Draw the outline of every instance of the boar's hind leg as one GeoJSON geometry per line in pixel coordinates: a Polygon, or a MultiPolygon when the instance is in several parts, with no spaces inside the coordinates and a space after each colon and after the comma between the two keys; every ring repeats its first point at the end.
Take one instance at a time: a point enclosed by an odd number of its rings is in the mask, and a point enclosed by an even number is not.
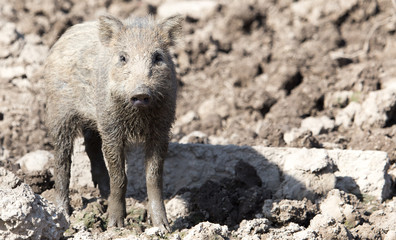
{"type": "Polygon", "coordinates": [[[145,153],[146,155],[145,163],[146,173],[146,183],[148,198],[149,199],[148,206],[148,212],[152,221],[154,226],[158,227],[164,231],[170,231],[169,223],[168,223],[164,205],[162,193],[163,186],[163,172],[164,158],[167,152],[168,145],[167,141],[154,141],[146,143],[145,153]]]}
{"type": "Polygon", "coordinates": [[[109,194],[110,188],[109,177],[107,169],[105,164],[103,155],[102,150],[102,141],[100,136],[98,132],[94,130],[88,129],[83,130],[85,145],[85,150],[89,158],[91,163],[91,168],[92,178],[95,188],[98,184],[100,193],[103,198],[107,198],[109,194]]]}
{"type": "Polygon", "coordinates": [[[73,147],[74,139],[77,133],[77,126],[76,119],[72,119],[68,121],[64,120],[59,122],[54,121],[51,125],[50,130],[54,141],[55,155],[55,180],[56,202],[59,207],[63,207],[69,215],[71,212],[69,197],[70,169],[71,169],[71,156],[73,151],[73,147]]]}

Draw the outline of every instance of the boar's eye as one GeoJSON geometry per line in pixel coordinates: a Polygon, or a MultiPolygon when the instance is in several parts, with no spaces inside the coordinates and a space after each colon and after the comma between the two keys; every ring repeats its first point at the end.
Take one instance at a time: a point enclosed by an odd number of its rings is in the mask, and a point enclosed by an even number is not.
{"type": "Polygon", "coordinates": [[[125,52],[121,52],[119,55],[119,62],[123,64],[127,63],[128,59],[128,57],[126,53],[125,52]]]}
{"type": "Polygon", "coordinates": [[[155,64],[156,65],[164,62],[164,58],[162,54],[160,52],[156,51],[155,53],[154,51],[153,58],[153,64],[155,64]]]}

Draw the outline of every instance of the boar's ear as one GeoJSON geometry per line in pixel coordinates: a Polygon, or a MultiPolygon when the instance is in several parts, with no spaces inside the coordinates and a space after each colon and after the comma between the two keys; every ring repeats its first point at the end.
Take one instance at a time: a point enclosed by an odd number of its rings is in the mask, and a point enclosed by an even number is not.
{"type": "Polygon", "coordinates": [[[184,17],[180,15],[176,15],[168,18],[160,22],[160,26],[166,35],[166,42],[168,46],[172,46],[176,44],[176,42],[181,34],[182,30],[182,23],[184,19],[184,17]]]}
{"type": "Polygon", "coordinates": [[[104,15],[99,17],[99,38],[102,44],[106,46],[108,46],[115,35],[116,34],[120,31],[123,26],[122,22],[116,18],[109,15],[104,15]]]}

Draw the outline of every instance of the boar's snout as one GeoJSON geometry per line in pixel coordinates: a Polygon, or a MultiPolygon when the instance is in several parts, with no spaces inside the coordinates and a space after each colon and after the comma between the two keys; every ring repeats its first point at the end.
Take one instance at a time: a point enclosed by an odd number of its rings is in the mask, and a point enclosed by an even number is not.
{"type": "Polygon", "coordinates": [[[143,85],[142,85],[138,87],[132,92],[131,101],[133,106],[136,107],[147,107],[151,104],[152,100],[152,95],[150,90],[147,86],[143,85]]]}

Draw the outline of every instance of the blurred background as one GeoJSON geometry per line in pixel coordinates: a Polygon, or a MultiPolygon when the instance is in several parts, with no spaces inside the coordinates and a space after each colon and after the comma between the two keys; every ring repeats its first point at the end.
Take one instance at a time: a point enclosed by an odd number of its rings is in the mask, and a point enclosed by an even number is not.
{"type": "Polygon", "coordinates": [[[51,148],[43,122],[45,98],[41,86],[41,68],[51,46],[70,26],[85,21],[94,20],[104,13],[109,13],[121,18],[151,14],[160,19],[179,13],[185,16],[184,35],[178,46],[173,49],[180,84],[176,122],[173,129],[173,141],[224,144],[279,146],[384,150],[390,155],[391,161],[395,160],[396,107],[395,72],[394,68],[396,19],[395,6],[391,0],[355,0],[343,1],[307,0],[295,1],[289,0],[209,1],[189,1],[167,0],[133,1],[112,0],[88,1],[69,0],[65,1],[44,0],[8,1],[2,0],[0,6],[0,160],[15,159],[33,150],[51,148]]]}
{"type": "MultiPolygon", "coordinates": [[[[389,173],[394,183],[396,174],[396,59],[396,5],[394,0],[245,0],[204,0],[200,1],[164,0],[84,0],[0,0],[0,165],[19,173],[16,161],[28,153],[38,150],[53,150],[44,124],[45,114],[45,99],[42,83],[42,67],[52,45],[70,26],[86,21],[96,20],[101,14],[108,13],[122,19],[150,14],[159,20],[179,13],[184,15],[183,36],[178,45],[171,50],[176,65],[179,84],[177,119],[172,130],[172,141],[182,143],[253,145],[280,147],[371,150],[385,151],[390,159],[389,173]]],[[[22,176],[33,188],[37,194],[53,187],[52,174],[49,170],[33,176],[22,176]]]]}

